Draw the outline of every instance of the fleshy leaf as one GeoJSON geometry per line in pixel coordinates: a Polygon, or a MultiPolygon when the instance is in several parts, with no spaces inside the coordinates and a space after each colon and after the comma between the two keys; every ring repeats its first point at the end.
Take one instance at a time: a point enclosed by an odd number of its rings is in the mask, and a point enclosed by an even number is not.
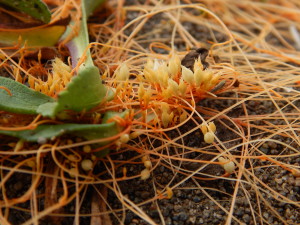
{"type": "Polygon", "coordinates": [[[27,114],[37,114],[37,110],[39,106],[43,104],[48,103],[54,102],[54,99],[39,92],[35,91],[20,83],[8,78],[0,77],[0,87],[5,87],[11,92],[11,96],[6,90],[0,88],[0,110],[16,113],[27,114]]]}
{"type": "MultiPolygon", "coordinates": [[[[36,128],[32,130],[12,131],[0,130],[0,134],[16,137],[29,142],[44,142],[48,140],[52,140],[59,136],[67,133],[90,140],[94,140],[95,139],[111,137],[119,133],[123,129],[114,122],[107,123],[108,119],[116,115],[123,117],[128,113],[126,111],[122,113],[106,113],[103,119],[103,124],[76,124],[68,123],[70,124],[48,125],[41,125],[36,128]]],[[[107,142],[101,143],[106,144],[107,142]]]]}
{"type": "Polygon", "coordinates": [[[70,20],[69,18],[65,18],[54,23],[46,25],[28,28],[22,28],[22,29],[10,27],[0,28],[0,44],[7,46],[14,46],[18,44],[24,45],[26,43],[26,47],[50,47],[55,45],[66,30],[66,26],[68,25],[70,20]]]}
{"type": "Polygon", "coordinates": [[[106,87],[102,83],[100,77],[98,68],[94,66],[89,67],[85,67],[83,71],[82,69],[77,76],[73,77],[71,81],[65,90],[59,93],[59,96],[56,103],[47,103],[39,107],[38,112],[43,115],[53,118],[59,113],[63,112],[65,110],[70,110],[78,112],[85,110],[87,111],[101,103],[106,95],[106,87]]]}
{"type": "Polygon", "coordinates": [[[70,124],[48,125],[41,125],[37,127],[37,128],[33,130],[13,131],[0,130],[0,134],[16,137],[29,142],[39,142],[43,141],[52,140],[59,136],[64,134],[69,133],[91,140],[92,139],[109,137],[115,134],[117,130],[117,126],[114,121],[113,123],[101,124],[97,125],[93,124],[70,124]]]}
{"type": "Polygon", "coordinates": [[[51,14],[46,4],[43,2],[39,0],[0,0],[0,3],[4,4],[19,11],[31,16],[34,18],[39,20],[45,23],[49,23],[51,19],[51,14]]]}
{"type": "Polygon", "coordinates": [[[85,67],[84,70],[79,71],[79,74],[73,78],[67,87],[67,89],[63,91],[59,94],[58,103],[58,112],[66,109],[75,111],[79,112],[83,110],[88,110],[102,102],[102,101],[106,94],[106,88],[102,83],[100,77],[98,68],[94,66],[90,67],[85,67]]]}

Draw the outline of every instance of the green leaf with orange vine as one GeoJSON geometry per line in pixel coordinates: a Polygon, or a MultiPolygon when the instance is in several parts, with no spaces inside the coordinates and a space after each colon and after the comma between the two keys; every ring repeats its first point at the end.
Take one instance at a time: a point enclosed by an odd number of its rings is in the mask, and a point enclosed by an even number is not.
{"type": "Polygon", "coordinates": [[[111,137],[117,134],[118,128],[115,122],[104,124],[70,124],[48,125],[41,125],[36,128],[32,130],[14,131],[0,130],[0,134],[16,137],[29,142],[38,142],[42,143],[50,140],[54,140],[55,138],[64,134],[72,134],[76,136],[84,138],[88,140],[92,140],[97,139],[111,137]]]}
{"type": "MultiPolygon", "coordinates": [[[[102,122],[102,124],[67,124],[45,125],[41,125],[32,130],[13,131],[5,130],[0,130],[0,134],[15,137],[25,141],[32,142],[45,143],[46,141],[53,140],[59,136],[66,134],[69,134],[83,138],[87,140],[92,140],[99,139],[95,146],[105,146],[110,142],[107,140],[103,140],[103,139],[112,137],[118,134],[123,128],[115,122],[108,122],[108,120],[115,116],[124,117],[127,111],[121,113],[109,112],[104,115],[102,122]]],[[[109,149],[104,149],[100,151],[95,153],[98,157],[102,157],[106,155],[109,151],[109,149]]]]}
{"type": "MultiPolygon", "coordinates": [[[[68,46],[70,50],[74,68],[78,62],[76,61],[81,57],[85,57],[84,63],[79,66],[78,73],[72,79],[64,91],[60,92],[57,99],[55,100],[45,95],[30,89],[24,85],[16,82],[7,78],[0,79],[0,86],[4,87],[0,91],[0,110],[24,114],[39,114],[52,118],[64,116],[64,112],[71,110],[77,112],[87,111],[106,100],[110,100],[113,96],[112,91],[108,91],[106,87],[102,84],[98,68],[94,66],[90,51],[86,49],[89,44],[87,26],[87,13],[92,12],[85,9],[85,1],[82,1],[82,14],[81,29],[78,36],[74,37],[68,46]],[[12,100],[8,106],[6,102],[10,100],[12,100]]],[[[102,124],[47,124],[41,125],[32,130],[13,131],[5,130],[0,130],[0,134],[2,134],[16,137],[26,141],[38,142],[42,142],[53,139],[61,135],[68,133],[88,139],[98,139],[111,137],[119,133],[123,128],[118,125],[114,122],[106,123],[108,119],[116,115],[123,118],[127,112],[119,113],[111,112],[107,112],[102,120],[102,124]]],[[[86,1],[92,3],[93,7],[97,5],[94,1],[86,1]]],[[[104,0],[97,0],[98,4],[104,0]]],[[[107,144],[107,141],[99,144],[107,144]]]]}
{"type": "Polygon", "coordinates": [[[102,83],[99,76],[99,70],[94,66],[86,68],[73,78],[65,90],[60,93],[56,102],[51,104],[47,103],[39,107],[38,112],[43,115],[48,116],[53,118],[59,113],[66,110],[70,110],[78,112],[81,112],[82,110],[87,111],[103,102],[105,96],[107,92],[106,87],[102,83]]]}

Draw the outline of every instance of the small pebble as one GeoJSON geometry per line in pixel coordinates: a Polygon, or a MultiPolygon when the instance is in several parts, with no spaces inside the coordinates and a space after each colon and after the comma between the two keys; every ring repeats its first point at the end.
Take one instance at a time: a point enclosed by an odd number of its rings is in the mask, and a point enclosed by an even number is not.
{"type": "Polygon", "coordinates": [[[210,215],[210,211],[205,209],[204,211],[203,209],[203,214],[202,212],[203,218],[208,218],[210,215]]]}
{"type": "Polygon", "coordinates": [[[23,187],[23,183],[21,181],[17,181],[13,186],[14,190],[16,191],[20,191],[23,187]]]}
{"type": "Polygon", "coordinates": [[[273,149],[276,149],[277,148],[277,144],[274,142],[268,142],[268,146],[273,149]]]}
{"type": "Polygon", "coordinates": [[[263,217],[266,219],[270,218],[269,217],[269,213],[265,212],[263,212],[263,217]]]}
{"type": "Polygon", "coordinates": [[[142,191],[140,195],[141,197],[141,198],[145,199],[149,198],[150,194],[148,191],[142,191]]]}
{"type": "Polygon", "coordinates": [[[266,154],[270,151],[269,150],[268,148],[261,147],[260,150],[261,151],[265,154],[266,154]]]}
{"type": "Polygon", "coordinates": [[[282,184],[283,182],[281,178],[275,178],[275,182],[279,184],[282,184]]]}
{"type": "Polygon", "coordinates": [[[244,214],[242,218],[243,218],[244,222],[248,224],[250,222],[251,218],[248,214],[244,214]]]}
{"type": "Polygon", "coordinates": [[[196,195],[193,199],[193,200],[195,203],[199,203],[200,202],[200,198],[197,196],[196,195]]]}
{"type": "Polygon", "coordinates": [[[139,220],[135,219],[132,219],[132,223],[134,223],[139,224],[139,220]]]}

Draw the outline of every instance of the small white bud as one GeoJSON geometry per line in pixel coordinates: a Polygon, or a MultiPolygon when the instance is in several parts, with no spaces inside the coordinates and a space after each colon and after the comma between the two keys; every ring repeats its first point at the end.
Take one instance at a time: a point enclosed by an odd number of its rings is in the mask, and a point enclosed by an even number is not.
{"type": "Polygon", "coordinates": [[[93,169],[93,162],[89,159],[84,159],[86,160],[82,160],[81,165],[82,169],[86,171],[89,171],[93,169]]]}
{"type": "Polygon", "coordinates": [[[128,66],[124,63],[123,63],[118,71],[117,70],[116,76],[116,80],[121,81],[125,81],[129,79],[129,75],[130,75],[128,66]]]}
{"type": "Polygon", "coordinates": [[[204,136],[208,131],[208,128],[207,127],[203,122],[200,126],[200,128],[204,136]]]}
{"type": "Polygon", "coordinates": [[[150,169],[152,166],[152,164],[150,160],[146,160],[145,162],[144,160],[144,166],[148,169],[150,169]]]}
{"type": "Polygon", "coordinates": [[[129,135],[130,139],[135,139],[136,138],[142,134],[143,133],[139,131],[135,131],[133,132],[129,135]]]}
{"type": "Polygon", "coordinates": [[[168,68],[169,73],[171,78],[175,77],[180,71],[180,69],[181,63],[179,58],[178,55],[174,55],[169,61],[168,68]]]}
{"type": "Polygon", "coordinates": [[[183,80],[184,80],[188,83],[192,85],[194,84],[194,75],[192,71],[184,66],[182,66],[182,76],[183,80]]]}
{"type": "Polygon", "coordinates": [[[73,169],[72,167],[69,171],[69,176],[71,177],[75,177],[75,175],[79,174],[77,173],[77,169],[73,167],[73,169]]]}
{"type": "MultiPolygon", "coordinates": [[[[234,162],[230,161],[229,162],[222,165],[221,165],[224,169],[226,172],[230,174],[234,172],[235,168],[235,166],[234,162]]],[[[220,157],[218,158],[219,162],[224,162],[229,161],[223,157],[220,157]]]]}
{"type": "Polygon", "coordinates": [[[214,134],[216,131],[216,127],[214,123],[215,122],[210,122],[208,125],[209,130],[213,132],[214,134]]]}
{"type": "Polygon", "coordinates": [[[185,121],[188,117],[188,115],[186,111],[183,111],[180,116],[179,118],[180,122],[181,123],[185,121]]]}
{"type": "Polygon", "coordinates": [[[76,162],[78,160],[76,156],[72,154],[71,153],[68,157],[68,161],[69,160],[73,162],[76,162]]]}
{"type": "Polygon", "coordinates": [[[86,153],[90,153],[91,151],[91,146],[89,145],[84,145],[83,147],[83,151],[86,153]]]}
{"type": "Polygon", "coordinates": [[[27,166],[32,167],[30,168],[35,168],[36,166],[36,162],[32,160],[26,162],[27,166]]]}
{"type": "Polygon", "coordinates": [[[204,141],[208,144],[210,144],[214,142],[214,133],[210,131],[208,132],[204,135],[204,141]]]}
{"type": "Polygon", "coordinates": [[[178,89],[179,89],[179,85],[176,83],[178,82],[176,82],[172,79],[168,79],[168,83],[169,87],[172,92],[173,95],[177,95],[178,89]]]}
{"type": "Polygon", "coordinates": [[[166,87],[168,84],[169,75],[168,74],[168,69],[165,63],[163,64],[161,64],[155,72],[157,79],[156,79],[158,82],[162,87],[166,87]]]}
{"type": "Polygon", "coordinates": [[[166,188],[167,198],[170,199],[173,197],[173,192],[171,188],[169,187],[166,188]]]}
{"type": "Polygon", "coordinates": [[[207,71],[202,71],[203,73],[203,83],[206,84],[210,83],[210,82],[212,78],[213,74],[211,70],[205,70],[207,71]]]}
{"type": "Polygon", "coordinates": [[[173,112],[169,113],[167,111],[163,111],[162,114],[162,123],[164,128],[167,128],[169,124],[172,120],[174,116],[174,113],[173,112]]]}
{"type": "Polygon", "coordinates": [[[143,84],[141,84],[138,89],[138,96],[140,101],[142,101],[145,94],[145,89],[143,84]]]}
{"type": "Polygon", "coordinates": [[[94,155],[92,155],[91,158],[92,161],[94,161],[98,158],[94,155]]]}
{"type": "Polygon", "coordinates": [[[24,146],[24,141],[23,140],[19,140],[15,146],[14,149],[15,153],[16,152],[20,151],[24,146]]]}
{"type": "Polygon", "coordinates": [[[178,87],[179,91],[181,95],[185,95],[186,94],[187,86],[185,82],[184,83],[183,79],[180,79],[180,81],[178,87]]]}
{"type": "Polygon", "coordinates": [[[120,142],[125,144],[126,143],[130,140],[129,134],[123,134],[122,136],[121,134],[119,141],[120,139],[120,142]]]}
{"type": "Polygon", "coordinates": [[[145,180],[149,178],[150,176],[150,170],[146,168],[147,169],[142,170],[141,173],[141,180],[145,180]]]}
{"type": "Polygon", "coordinates": [[[197,86],[200,86],[204,79],[204,71],[203,71],[200,69],[196,69],[194,73],[195,82],[197,86]]]}

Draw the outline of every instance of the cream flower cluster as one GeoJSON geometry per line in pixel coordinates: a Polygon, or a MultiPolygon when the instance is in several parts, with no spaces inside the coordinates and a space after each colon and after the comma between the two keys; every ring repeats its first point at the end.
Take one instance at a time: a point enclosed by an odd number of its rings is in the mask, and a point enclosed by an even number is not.
{"type": "MultiPolygon", "coordinates": [[[[158,117],[153,119],[153,124],[159,121],[162,127],[166,128],[176,123],[185,121],[188,116],[188,112],[180,107],[173,106],[178,103],[180,98],[190,101],[190,99],[195,98],[200,99],[205,97],[207,93],[215,87],[219,82],[220,74],[214,74],[211,69],[204,70],[200,58],[195,61],[193,71],[181,65],[181,61],[178,55],[174,55],[168,62],[156,59],[148,59],[140,73],[136,75],[138,82],[129,80],[130,72],[128,67],[124,62],[116,71],[114,77],[114,81],[116,85],[117,93],[131,93],[130,96],[135,96],[134,99],[139,100],[141,108],[145,110],[149,108],[154,108],[158,117]],[[133,92],[129,91],[125,91],[132,88],[133,92]]],[[[203,133],[205,137],[205,142],[212,143],[214,139],[214,134],[215,128],[212,122],[203,133]]],[[[201,131],[204,131],[204,126],[201,131]]]]}
{"type": "Polygon", "coordinates": [[[55,97],[53,96],[55,96],[61,91],[65,88],[70,81],[72,77],[71,71],[71,67],[65,64],[61,59],[57,58],[55,58],[52,65],[53,67],[52,74],[48,75],[47,81],[43,81],[39,79],[37,80],[30,76],[28,80],[30,87],[49,96],[55,97]]]}
{"type": "Polygon", "coordinates": [[[184,66],[182,66],[179,58],[176,54],[167,62],[159,62],[157,59],[153,60],[148,59],[148,60],[144,67],[143,74],[146,82],[148,82],[161,90],[162,94],[165,98],[169,98],[175,96],[185,96],[187,91],[192,91],[194,94],[207,92],[213,88],[219,82],[220,74],[214,75],[211,69],[203,70],[203,66],[200,59],[197,59],[194,64],[194,70],[192,71],[184,66]]]}

